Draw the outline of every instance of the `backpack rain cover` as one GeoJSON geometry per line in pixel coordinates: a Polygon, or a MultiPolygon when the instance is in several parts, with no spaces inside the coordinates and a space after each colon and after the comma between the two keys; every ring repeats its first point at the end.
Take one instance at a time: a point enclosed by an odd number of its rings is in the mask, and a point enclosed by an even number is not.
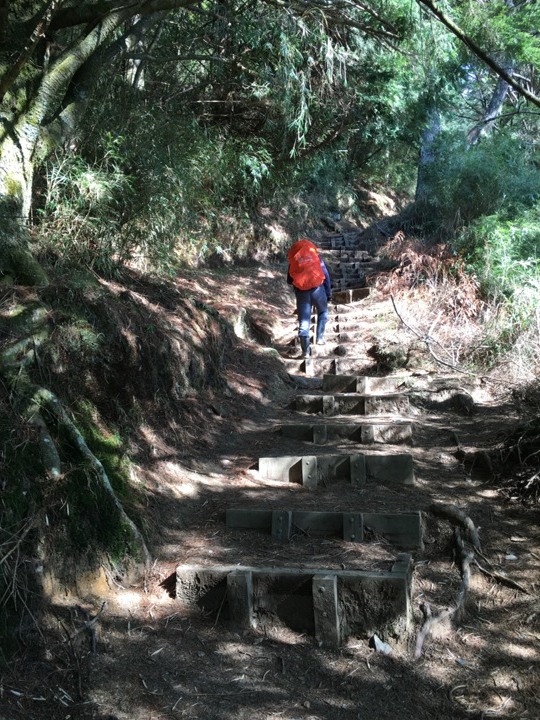
{"type": "Polygon", "coordinates": [[[310,241],[306,239],[301,239],[293,244],[288,253],[289,267],[289,273],[293,281],[293,285],[300,290],[309,290],[319,286],[325,281],[325,275],[322,269],[316,246],[310,241]]]}

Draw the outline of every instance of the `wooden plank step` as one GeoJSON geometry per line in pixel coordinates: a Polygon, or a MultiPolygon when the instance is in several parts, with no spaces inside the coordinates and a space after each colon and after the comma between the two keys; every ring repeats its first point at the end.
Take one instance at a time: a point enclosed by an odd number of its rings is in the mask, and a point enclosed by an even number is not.
{"type": "Polygon", "coordinates": [[[412,426],[410,422],[398,420],[399,421],[387,421],[376,423],[319,423],[315,424],[303,423],[292,423],[281,426],[280,432],[283,437],[322,445],[346,441],[367,445],[372,444],[410,444],[412,440],[412,426]]]}
{"type": "Polygon", "coordinates": [[[332,300],[334,304],[348,304],[362,300],[368,297],[370,293],[370,289],[366,287],[360,288],[340,290],[332,293],[332,300]]]}
{"type": "Polygon", "coordinates": [[[408,396],[400,393],[389,393],[382,395],[369,395],[358,393],[338,393],[336,394],[301,394],[296,396],[294,403],[295,410],[299,412],[314,413],[330,416],[350,414],[361,415],[378,415],[392,413],[405,414],[409,412],[410,405],[408,396]]]}
{"type": "Polygon", "coordinates": [[[403,549],[422,549],[422,525],[421,512],[386,513],[305,511],[301,510],[230,508],[226,511],[226,525],[231,528],[259,530],[271,533],[274,538],[281,541],[288,541],[298,530],[310,536],[336,536],[346,541],[364,543],[381,536],[389,542],[403,549]]]}
{"type": "Polygon", "coordinates": [[[365,395],[375,395],[385,393],[395,394],[396,393],[403,394],[402,388],[405,387],[408,379],[407,376],[390,375],[382,376],[365,376],[351,375],[328,373],[323,375],[322,384],[322,391],[332,393],[357,393],[365,395]]]}
{"type": "Polygon", "coordinates": [[[362,486],[369,482],[374,482],[393,485],[413,485],[415,481],[412,456],[408,453],[376,454],[359,454],[281,456],[273,457],[262,457],[258,459],[257,468],[260,475],[263,479],[302,484],[306,488],[314,489],[320,484],[326,485],[338,482],[348,482],[356,486],[362,486]]]}
{"type": "Polygon", "coordinates": [[[378,634],[382,639],[391,637],[406,640],[413,627],[411,598],[412,588],[412,557],[406,553],[400,553],[387,571],[363,571],[328,568],[258,567],[242,565],[179,565],[176,569],[176,600],[193,611],[198,610],[214,624],[218,621],[231,623],[240,628],[264,631],[271,627],[284,626],[296,632],[314,636],[320,645],[337,648],[350,636],[378,634]]]}

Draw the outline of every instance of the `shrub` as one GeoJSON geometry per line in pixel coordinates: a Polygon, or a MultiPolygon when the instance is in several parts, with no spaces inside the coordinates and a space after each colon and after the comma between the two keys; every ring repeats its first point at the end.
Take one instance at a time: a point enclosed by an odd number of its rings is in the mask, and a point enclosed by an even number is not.
{"type": "Polygon", "coordinates": [[[528,326],[540,301],[540,203],[536,206],[524,211],[511,220],[496,214],[478,219],[463,231],[456,245],[467,258],[480,280],[485,293],[497,302],[508,303],[512,323],[517,327],[524,329],[528,326]]]}
{"type": "Polygon", "coordinates": [[[540,171],[534,161],[534,149],[515,138],[504,136],[493,136],[472,147],[467,147],[461,136],[444,135],[439,142],[439,151],[436,161],[430,171],[431,200],[430,207],[437,220],[449,233],[469,225],[479,218],[497,213],[513,218],[521,209],[533,206],[540,196],[540,171]]]}

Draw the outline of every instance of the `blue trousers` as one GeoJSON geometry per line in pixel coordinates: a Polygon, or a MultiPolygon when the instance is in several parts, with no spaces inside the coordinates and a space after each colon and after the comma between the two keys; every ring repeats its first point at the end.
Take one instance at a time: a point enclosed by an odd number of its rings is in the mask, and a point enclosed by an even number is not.
{"type": "Polygon", "coordinates": [[[296,301],[299,323],[299,337],[309,337],[310,329],[311,307],[315,307],[318,315],[317,326],[317,341],[323,339],[328,316],[328,302],[326,292],[323,285],[310,290],[302,291],[295,288],[296,301]]]}

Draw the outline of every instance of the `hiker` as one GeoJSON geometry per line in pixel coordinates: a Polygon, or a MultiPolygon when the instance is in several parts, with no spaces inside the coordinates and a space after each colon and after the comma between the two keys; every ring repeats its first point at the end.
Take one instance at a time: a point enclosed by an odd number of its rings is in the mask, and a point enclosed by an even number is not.
{"type": "Polygon", "coordinates": [[[326,265],[319,256],[316,246],[308,238],[303,238],[294,243],[290,249],[288,255],[289,266],[288,267],[287,282],[293,285],[295,293],[299,327],[298,333],[303,357],[310,357],[310,331],[311,311],[312,305],[317,309],[317,324],[316,345],[325,345],[324,334],[328,316],[328,302],[331,298],[331,279],[326,265]]]}

